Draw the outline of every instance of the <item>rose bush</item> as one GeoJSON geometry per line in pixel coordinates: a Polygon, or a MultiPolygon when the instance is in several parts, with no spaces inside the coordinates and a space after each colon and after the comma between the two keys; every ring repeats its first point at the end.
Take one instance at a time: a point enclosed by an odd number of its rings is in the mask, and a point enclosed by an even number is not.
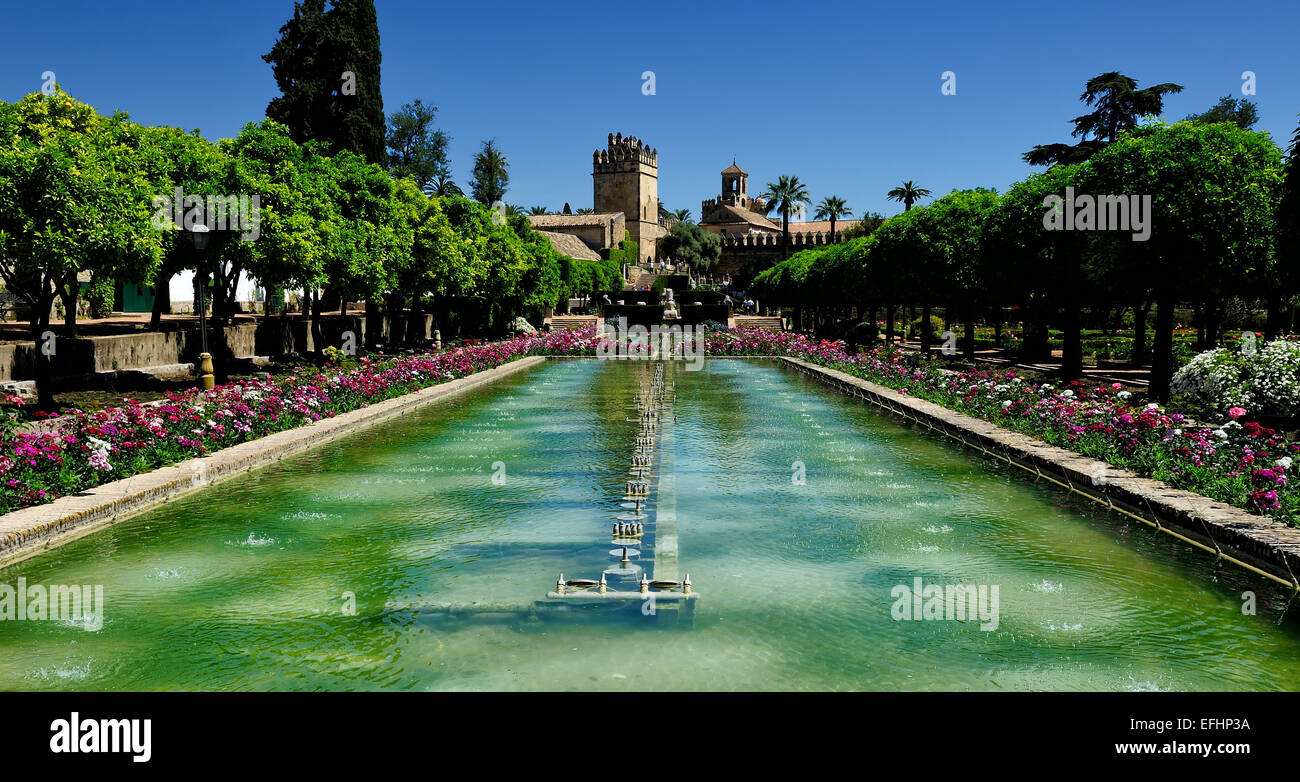
{"type": "MultiPolygon", "coordinates": [[[[1288,474],[1300,445],[1287,442],[1278,432],[1253,422],[1242,423],[1238,420],[1250,414],[1250,400],[1235,403],[1222,426],[1193,425],[1180,413],[1171,413],[1152,403],[1138,408],[1130,403],[1131,395],[1118,384],[1072,382],[1061,388],[1051,383],[1026,380],[1012,371],[973,368],[953,373],[918,355],[883,346],[852,356],[843,342],[816,341],[799,335],[754,330],[712,335],[706,343],[709,355],[786,355],[805,359],[983,419],[1056,445],[1218,500],[1294,523],[1300,522],[1300,496],[1289,487],[1288,474]]],[[[1272,342],[1265,350],[1277,350],[1272,342]]]]}
{"type": "MultiPolygon", "coordinates": [[[[1075,382],[1062,386],[1025,378],[1011,371],[973,368],[953,373],[916,354],[883,347],[851,355],[846,344],[763,330],[709,332],[705,344],[709,356],[747,355],[792,356],[835,369],[950,408],[1200,494],[1293,523],[1300,521],[1300,495],[1292,488],[1291,469],[1300,447],[1252,420],[1251,398],[1234,403],[1221,425],[1200,425],[1156,405],[1135,406],[1130,393],[1118,385],[1075,382]]],[[[490,368],[529,355],[593,355],[601,340],[593,330],[529,334],[502,342],[405,357],[364,359],[350,372],[299,369],[291,375],[232,383],[207,392],[192,389],[152,404],[133,403],[91,414],[76,410],[39,433],[8,428],[0,437],[0,512],[50,501],[57,497],[298,426],[490,368]]],[[[1285,385],[1286,380],[1257,375],[1257,388],[1266,383],[1285,385]]]]}
{"type": "Polygon", "coordinates": [[[357,368],[346,372],[299,368],[291,375],[230,383],[206,392],[196,389],[173,393],[160,403],[127,402],[124,406],[91,413],[78,410],[42,425],[41,431],[22,431],[11,424],[0,437],[0,513],[53,500],[57,497],[289,429],[501,365],[528,355],[591,354],[597,341],[593,332],[564,331],[524,335],[507,341],[414,356],[362,358],[357,368]]]}

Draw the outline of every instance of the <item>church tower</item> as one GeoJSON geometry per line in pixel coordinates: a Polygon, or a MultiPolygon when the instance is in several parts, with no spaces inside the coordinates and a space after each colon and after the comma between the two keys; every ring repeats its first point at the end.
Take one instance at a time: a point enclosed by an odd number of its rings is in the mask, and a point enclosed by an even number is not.
{"type": "Polygon", "coordinates": [[[733,159],[733,164],[721,172],[722,179],[721,202],[733,206],[746,206],[748,201],[747,190],[747,180],[748,174],[736,164],[733,159]]]}
{"type": "Polygon", "coordinates": [[[610,133],[607,148],[593,152],[593,206],[597,213],[622,212],[625,216],[627,229],[631,239],[639,245],[638,259],[643,262],[655,259],[655,240],[667,232],[659,223],[657,188],[658,171],[657,152],[635,137],[610,133]]]}

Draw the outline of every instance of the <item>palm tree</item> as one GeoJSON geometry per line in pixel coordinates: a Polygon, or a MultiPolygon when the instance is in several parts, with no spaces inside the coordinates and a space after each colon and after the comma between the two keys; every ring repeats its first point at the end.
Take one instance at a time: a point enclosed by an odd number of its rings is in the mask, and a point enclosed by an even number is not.
{"type": "Polygon", "coordinates": [[[799,181],[798,177],[781,175],[776,183],[768,183],[765,191],[760,197],[765,200],[765,214],[775,209],[782,215],[782,238],[787,257],[789,253],[789,221],[791,215],[801,216],[805,213],[810,196],[805,185],[799,181]]]}
{"type": "Polygon", "coordinates": [[[904,203],[905,211],[910,210],[914,203],[923,198],[927,198],[931,195],[931,191],[927,189],[918,187],[910,180],[904,182],[902,185],[891,190],[886,194],[889,199],[904,203]]]}
{"type": "Polygon", "coordinates": [[[674,218],[681,222],[690,222],[691,218],[691,214],[690,210],[686,208],[682,208],[670,213],[674,218]]]}
{"type": "Polygon", "coordinates": [[[1138,90],[1136,80],[1117,72],[1107,72],[1094,77],[1087,82],[1080,98],[1087,106],[1094,107],[1094,111],[1071,120],[1075,127],[1071,135],[1082,139],[1077,145],[1059,144],[1037,145],[1021,157],[1032,165],[1074,164],[1085,160],[1098,150],[1115,141],[1120,132],[1134,128],[1142,117],[1158,115],[1163,111],[1163,96],[1181,92],[1184,86],[1171,83],[1164,83],[1138,90]]]}
{"type": "Polygon", "coordinates": [[[581,208],[577,210],[576,209],[576,213],[582,215],[591,214],[595,214],[595,208],[581,208]]]}
{"type": "Polygon", "coordinates": [[[831,243],[836,242],[835,224],[838,219],[842,217],[852,216],[852,211],[843,198],[835,196],[827,196],[819,203],[815,219],[820,220],[829,219],[831,223],[831,243]]]}
{"type": "Polygon", "coordinates": [[[529,208],[529,214],[534,215],[544,215],[549,214],[548,208],[544,206],[533,206],[529,208]]]}
{"type": "Polygon", "coordinates": [[[448,172],[440,172],[424,186],[423,191],[427,196],[434,197],[442,197],[456,195],[463,195],[461,188],[453,182],[448,172]]]}

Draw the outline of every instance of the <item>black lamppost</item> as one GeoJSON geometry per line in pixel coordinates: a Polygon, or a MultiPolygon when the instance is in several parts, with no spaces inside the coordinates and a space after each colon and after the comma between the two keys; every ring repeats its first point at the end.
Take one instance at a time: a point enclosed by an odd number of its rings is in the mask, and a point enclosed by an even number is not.
{"type": "Polygon", "coordinates": [[[197,223],[190,229],[193,233],[195,248],[199,257],[195,277],[195,304],[199,313],[201,337],[200,369],[203,390],[211,390],[215,386],[214,370],[207,337],[206,306],[204,295],[207,285],[207,276],[205,258],[209,229],[204,223],[197,223]]]}

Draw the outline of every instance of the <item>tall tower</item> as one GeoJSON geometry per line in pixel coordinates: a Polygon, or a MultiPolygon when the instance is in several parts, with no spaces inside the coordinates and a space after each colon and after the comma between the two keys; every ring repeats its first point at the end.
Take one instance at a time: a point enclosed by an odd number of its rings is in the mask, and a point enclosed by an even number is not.
{"type": "Polygon", "coordinates": [[[658,175],[657,152],[635,137],[610,133],[607,148],[593,152],[593,205],[597,213],[623,212],[630,238],[640,246],[638,256],[641,261],[653,260],[656,254],[655,240],[667,232],[659,223],[658,213],[657,182],[658,175]]]}
{"type": "Polygon", "coordinates": [[[737,165],[733,158],[733,164],[721,172],[722,182],[721,199],[723,203],[735,206],[745,206],[748,200],[747,189],[747,173],[737,165]]]}

